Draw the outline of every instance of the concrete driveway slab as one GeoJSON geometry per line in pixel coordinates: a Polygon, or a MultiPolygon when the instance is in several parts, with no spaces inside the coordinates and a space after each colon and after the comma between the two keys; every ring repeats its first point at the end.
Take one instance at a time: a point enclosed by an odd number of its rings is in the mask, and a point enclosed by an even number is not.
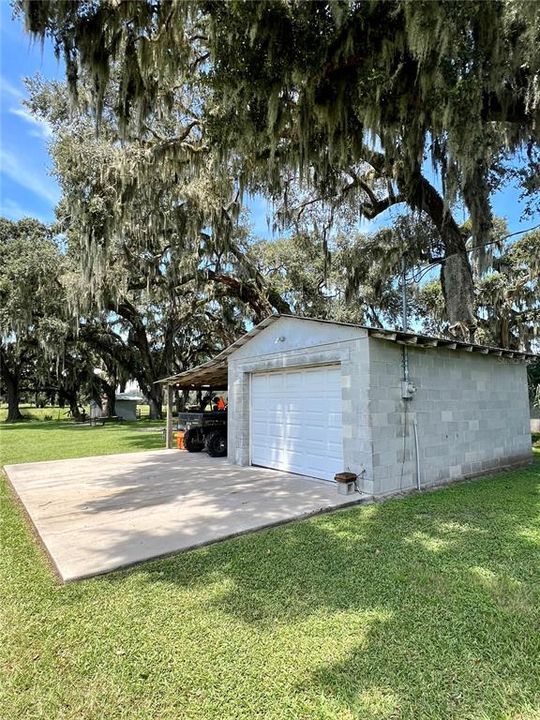
{"type": "Polygon", "coordinates": [[[5,466],[10,482],[23,504],[54,564],[64,582],[89,577],[155,557],[192,548],[229,537],[348,504],[361,496],[339,496],[335,484],[278,471],[252,467],[239,467],[201,453],[193,454],[176,450],[153,451],[5,466]]]}

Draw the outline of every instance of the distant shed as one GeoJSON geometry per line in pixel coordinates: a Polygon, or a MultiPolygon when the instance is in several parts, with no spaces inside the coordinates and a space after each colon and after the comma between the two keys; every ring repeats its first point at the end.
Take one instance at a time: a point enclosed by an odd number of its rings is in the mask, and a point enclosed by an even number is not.
{"type": "Polygon", "coordinates": [[[115,405],[116,415],[127,421],[132,421],[137,420],[137,405],[143,403],[144,399],[142,396],[125,393],[117,393],[115,400],[115,405]]]}

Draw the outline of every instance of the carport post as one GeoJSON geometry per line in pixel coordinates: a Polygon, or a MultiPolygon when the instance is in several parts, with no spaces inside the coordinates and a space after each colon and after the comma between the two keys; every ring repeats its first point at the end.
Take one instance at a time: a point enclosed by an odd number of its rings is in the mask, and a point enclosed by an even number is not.
{"type": "Polygon", "coordinates": [[[166,448],[170,450],[173,446],[173,431],[172,414],[173,392],[173,388],[171,384],[167,384],[167,391],[166,406],[167,410],[166,421],[166,448]]]}

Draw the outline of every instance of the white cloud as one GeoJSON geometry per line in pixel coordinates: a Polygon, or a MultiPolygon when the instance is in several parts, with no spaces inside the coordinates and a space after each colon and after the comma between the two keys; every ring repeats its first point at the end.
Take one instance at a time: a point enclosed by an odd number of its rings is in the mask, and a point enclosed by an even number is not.
{"type": "Polygon", "coordinates": [[[17,107],[8,109],[10,113],[20,118],[34,127],[36,129],[29,135],[47,140],[52,136],[52,131],[49,125],[46,121],[36,118],[29,112],[23,108],[15,108],[17,107]]]}
{"type": "Polygon", "coordinates": [[[2,75],[0,78],[0,91],[2,95],[8,95],[14,99],[20,100],[24,98],[24,94],[23,90],[19,88],[14,85],[2,75]]]}
{"type": "Polygon", "coordinates": [[[41,171],[27,166],[21,159],[9,151],[2,149],[0,152],[0,169],[2,173],[23,187],[40,197],[55,205],[59,200],[60,194],[55,182],[41,171]]]}

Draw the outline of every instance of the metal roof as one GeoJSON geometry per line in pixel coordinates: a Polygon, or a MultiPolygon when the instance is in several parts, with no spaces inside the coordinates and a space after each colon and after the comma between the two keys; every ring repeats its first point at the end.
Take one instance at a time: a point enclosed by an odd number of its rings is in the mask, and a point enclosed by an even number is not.
{"type": "Polygon", "coordinates": [[[540,355],[532,353],[481,345],[452,339],[429,336],[407,331],[381,329],[352,323],[346,323],[288,314],[275,314],[266,318],[212,359],[194,368],[160,380],[158,383],[173,384],[183,388],[198,388],[206,386],[216,389],[227,389],[227,357],[248,342],[266,328],[282,317],[350,327],[363,330],[371,337],[407,346],[412,346],[422,348],[442,348],[502,357],[524,361],[538,359],[540,355]]]}

